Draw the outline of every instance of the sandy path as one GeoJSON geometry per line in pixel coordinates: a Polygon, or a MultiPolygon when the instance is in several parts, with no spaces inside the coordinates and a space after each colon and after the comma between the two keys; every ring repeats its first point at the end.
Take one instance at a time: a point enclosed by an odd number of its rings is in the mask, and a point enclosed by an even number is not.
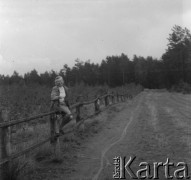
{"type": "MultiPolygon", "coordinates": [[[[122,131],[121,135],[119,137],[119,139],[118,139],[112,143],[103,150],[102,149],[101,158],[101,163],[99,171],[94,175],[92,179],[95,180],[99,179],[99,177],[104,168],[104,160],[106,157],[106,153],[114,146],[118,144],[116,143],[118,143],[125,137],[127,130],[134,119],[136,114],[137,114],[139,109],[140,109],[140,104],[142,103],[138,102],[137,105],[137,107],[131,111],[131,114],[129,120],[128,120],[126,125],[124,129],[122,131]]],[[[141,99],[138,100],[141,101],[141,99]]]]}

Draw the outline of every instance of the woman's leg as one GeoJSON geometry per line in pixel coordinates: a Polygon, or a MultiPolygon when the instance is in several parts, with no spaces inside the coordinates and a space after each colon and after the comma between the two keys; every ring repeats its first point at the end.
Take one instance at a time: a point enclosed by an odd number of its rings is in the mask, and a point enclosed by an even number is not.
{"type": "Polygon", "coordinates": [[[68,122],[72,120],[73,117],[71,112],[68,107],[64,105],[60,105],[59,109],[60,109],[61,112],[65,113],[62,117],[62,121],[60,125],[60,131],[63,127],[64,126],[68,123],[68,122]]]}

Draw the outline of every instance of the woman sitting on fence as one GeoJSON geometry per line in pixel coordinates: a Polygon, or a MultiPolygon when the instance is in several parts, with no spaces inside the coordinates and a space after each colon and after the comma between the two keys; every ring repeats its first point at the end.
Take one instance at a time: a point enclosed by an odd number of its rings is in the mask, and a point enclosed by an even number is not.
{"type": "Polygon", "coordinates": [[[55,85],[52,90],[51,95],[51,109],[55,109],[60,111],[62,115],[62,121],[59,128],[60,132],[60,133],[64,134],[63,129],[62,131],[63,126],[67,124],[73,117],[71,112],[69,108],[68,95],[68,88],[64,85],[64,81],[62,77],[61,76],[57,76],[55,80],[55,85]]]}

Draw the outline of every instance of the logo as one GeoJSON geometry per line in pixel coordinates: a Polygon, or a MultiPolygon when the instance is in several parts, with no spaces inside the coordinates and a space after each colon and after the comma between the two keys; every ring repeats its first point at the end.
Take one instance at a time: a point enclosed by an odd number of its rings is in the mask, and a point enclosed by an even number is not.
{"type": "Polygon", "coordinates": [[[131,167],[134,162],[136,158],[137,157],[130,157],[127,162],[126,159],[126,157],[122,157],[118,156],[112,159],[114,160],[113,166],[114,164],[113,178],[116,179],[124,179],[128,178],[133,179],[159,179],[159,169],[160,167],[162,171],[163,170],[165,178],[168,179],[174,179],[172,178],[179,179],[190,179],[190,177],[188,174],[188,167],[186,163],[184,162],[179,162],[176,164],[172,162],[171,162],[169,158],[167,158],[166,162],[153,162],[152,164],[147,162],[141,162],[138,164],[136,169],[139,169],[136,171],[131,167]],[[152,168],[152,172],[151,170],[152,168]]]}

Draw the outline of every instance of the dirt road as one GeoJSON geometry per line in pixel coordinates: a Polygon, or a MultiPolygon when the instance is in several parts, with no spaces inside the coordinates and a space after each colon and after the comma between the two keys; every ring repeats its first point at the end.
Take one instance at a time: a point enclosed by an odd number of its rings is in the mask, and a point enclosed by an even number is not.
{"type": "MultiPolygon", "coordinates": [[[[128,158],[136,155],[136,159],[131,166],[134,171],[139,170],[139,162],[147,162],[151,164],[151,170],[154,162],[161,162],[165,163],[168,157],[172,163],[185,162],[190,169],[191,155],[191,96],[174,93],[170,93],[166,91],[146,90],[137,96],[131,101],[112,106],[95,119],[100,122],[96,126],[98,127],[96,132],[91,136],[86,137],[76,151],[76,148],[73,152],[72,150],[73,158],[59,165],[53,170],[49,167],[49,175],[46,176],[46,179],[79,180],[98,180],[112,179],[114,169],[113,160],[114,156],[119,156],[128,158]]],[[[159,179],[165,179],[163,167],[159,171],[159,179]]],[[[173,175],[173,170],[171,170],[171,175],[173,175]]],[[[130,179],[128,175],[125,178],[130,179]]]]}

